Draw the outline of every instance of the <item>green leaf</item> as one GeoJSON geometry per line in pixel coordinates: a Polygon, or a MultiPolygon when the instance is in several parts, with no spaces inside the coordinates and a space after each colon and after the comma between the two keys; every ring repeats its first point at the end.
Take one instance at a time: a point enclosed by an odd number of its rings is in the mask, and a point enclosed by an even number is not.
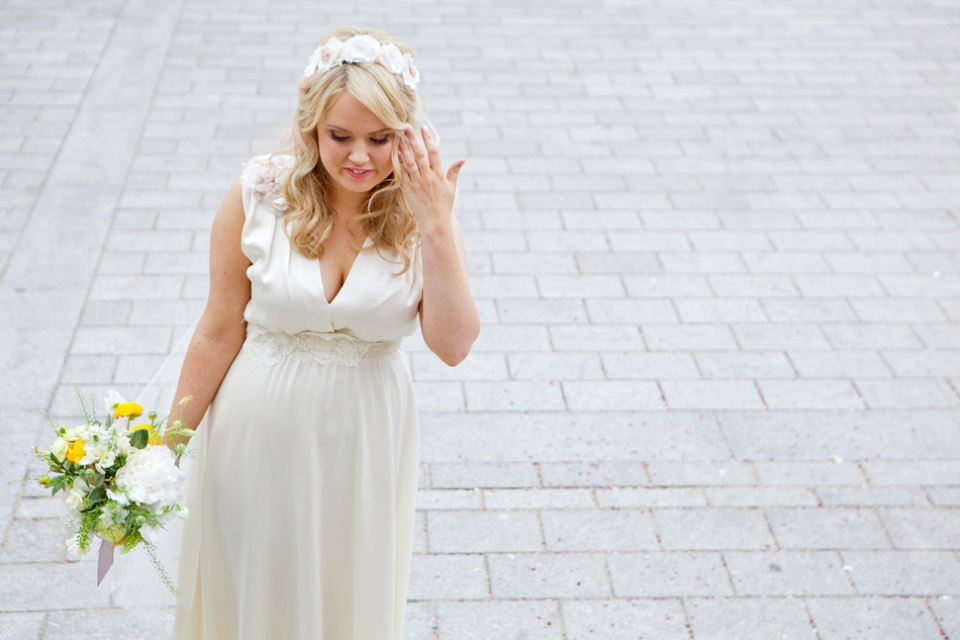
{"type": "Polygon", "coordinates": [[[93,504],[97,504],[104,501],[107,497],[106,490],[104,487],[100,486],[91,491],[88,495],[88,500],[93,504]]]}
{"type": "Polygon", "coordinates": [[[138,429],[131,434],[130,439],[131,446],[138,449],[143,449],[147,446],[149,438],[149,434],[147,429],[138,429]]]}

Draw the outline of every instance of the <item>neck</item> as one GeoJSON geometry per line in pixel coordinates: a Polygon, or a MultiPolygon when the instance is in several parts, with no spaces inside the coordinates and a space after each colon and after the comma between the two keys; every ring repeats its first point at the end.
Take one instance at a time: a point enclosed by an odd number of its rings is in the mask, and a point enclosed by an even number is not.
{"type": "Polygon", "coordinates": [[[329,201],[332,208],[339,213],[349,215],[361,213],[367,194],[365,193],[357,193],[338,188],[334,185],[329,194],[329,201]]]}

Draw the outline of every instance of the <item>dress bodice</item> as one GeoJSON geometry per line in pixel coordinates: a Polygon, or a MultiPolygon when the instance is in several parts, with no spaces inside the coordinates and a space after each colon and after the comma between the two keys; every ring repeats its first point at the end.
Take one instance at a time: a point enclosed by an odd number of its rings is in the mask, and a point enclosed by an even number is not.
{"type": "Polygon", "coordinates": [[[242,250],[252,263],[246,272],[251,283],[251,298],[244,311],[244,319],[269,331],[296,334],[307,331],[321,333],[343,333],[368,342],[393,341],[412,334],[416,328],[417,312],[422,290],[422,270],[418,251],[409,269],[401,273],[404,264],[395,252],[374,248],[369,237],[360,252],[335,298],[328,303],[324,293],[319,261],[307,258],[293,249],[283,223],[284,202],[279,189],[279,177],[290,162],[289,156],[257,156],[245,165],[241,181],[245,220],[241,234],[242,250]]]}

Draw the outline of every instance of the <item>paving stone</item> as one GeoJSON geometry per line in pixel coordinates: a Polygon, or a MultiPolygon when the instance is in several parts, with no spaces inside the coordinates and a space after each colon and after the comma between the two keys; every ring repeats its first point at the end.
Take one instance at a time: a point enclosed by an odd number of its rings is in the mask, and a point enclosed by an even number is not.
{"type": "Polygon", "coordinates": [[[412,556],[408,594],[408,600],[427,600],[445,598],[464,600],[486,600],[489,594],[486,572],[482,555],[452,554],[420,555],[416,554],[412,556]]]}
{"type": "Polygon", "coordinates": [[[567,405],[571,411],[628,411],[661,410],[666,408],[661,393],[660,387],[654,382],[609,380],[602,381],[563,381],[562,388],[567,405]]]}
{"type": "Polygon", "coordinates": [[[405,616],[403,636],[404,640],[436,640],[435,627],[435,616],[432,610],[432,603],[428,602],[407,602],[405,612],[405,616]]]}
{"type": "Polygon", "coordinates": [[[552,381],[520,381],[498,382],[471,381],[464,383],[467,408],[471,411],[559,410],[566,408],[560,385],[552,381]]]}
{"type": "Polygon", "coordinates": [[[56,611],[49,614],[43,637],[44,640],[111,640],[122,637],[148,638],[163,637],[174,624],[174,610],[167,608],[159,609],[117,611],[113,610],[66,611],[56,611]]]}
{"type": "Polygon", "coordinates": [[[932,503],[936,506],[960,506],[960,487],[926,487],[926,493],[932,503]]]}
{"type": "Polygon", "coordinates": [[[741,596],[804,596],[857,595],[856,591],[846,575],[840,555],[836,552],[820,551],[728,552],[723,553],[725,563],[737,594],[741,596]]]}
{"type": "Polygon", "coordinates": [[[757,383],[766,405],[772,409],[863,409],[865,404],[849,380],[805,380],[758,380],[757,383]]]}
{"type": "Polygon", "coordinates": [[[891,408],[960,408],[960,396],[946,381],[934,379],[901,379],[879,380],[855,380],[857,389],[869,407],[878,409],[891,408]]]}
{"type": "Polygon", "coordinates": [[[642,333],[647,346],[651,351],[708,350],[729,350],[736,349],[736,344],[728,326],[711,324],[691,325],[674,325],[652,324],[642,324],[642,333]]]}
{"type": "Polygon", "coordinates": [[[416,509],[421,511],[455,509],[482,509],[482,495],[479,489],[463,490],[427,490],[419,487],[416,498],[416,509]]]}
{"type": "Polygon", "coordinates": [[[928,600],[928,605],[933,612],[942,629],[946,634],[947,638],[957,637],[960,632],[960,600],[953,599],[950,595],[938,598],[928,600]]]}
{"type": "Polygon", "coordinates": [[[54,562],[64,560],[66,553],[65,541],[69,538],[70,530],[59,520],[42,519],[38,520],[14,520],[8,530],[0,554],[0,563],[15,563],[54,562]]]}
{"type": "Polygon", "coordinates": [[[574,352],[558,353],[535,353],[521,352],[507,355],[510,378],[517,380],[531,380],[558,379],[562,380],[603,379],[604,371],[599,355],[595,353],[578,353],[574,352]]]}
{"type": "Polygon", "coordinates": [[[498,554],[487,556],[493,598],[497,599],[542,597],[551,598],[571,598],[576,599],[609,597],[611,593],[602,557],[598,554],[498,554]]]}
{"type": "Polygon", "coordinates": [[[681,379],[699,379],[701,375],[693,358],[689,353],[679,352],[604,352],[600,354],[604,370],[610,379],[666,379],[670,380],[681,379]]]}
{"type": "Polygon", "coordinates": [[[878,509],[878,513],[896,548],[905,549],[960,549],[960,511],[940,508],[930,508],[891,507],[878,509]]]}
{"type": "Polygon", "coordinates": [[[454,463],[434,462],[429,465],[431,485],[434,489],[448,488],[499,487],[536,487],[538,482],[536,469],[533,464],[521,462],[462,462],[454,463]]]}
{"type": "Polygon", "coordinates": [[[799,375],[806,378],[835,378],[852,377],[861,378],[876,377],[885,378],[891,376],[890,369],[878,352],[857,350],[851,351],[805,350],[790,350],[786,353],[799,375]]]}
{"type": "Polygon", "coordinates": [[[642,553],[611,553],[607,557],[614,593],[618,597],[654,597],[658,598],[674,596],[728,596],[733,595],[730,579],[720,554],[712,552],[673,551],[657,552],[642,553]]]}
{"type": "Polygon", "coordinates": [[[507,511],[432,511],[427,513],[427,532],[431,553],[463,553],[501,551],[539,551],[543,549],[543,538],[536,513],[507,511]]]}
{"type": "Polygon", "coordinates": [[[609,489],[597,489],[595,493],[598,504],[602,508],[632,508],[655,507],[691,507],[708,506],[703,490],[698,488],[680,489],[655,488],[633,489],[625,489],[614,487],[609,489]]]}
{"type": "Polygon", "coordinates": [[[502,638],[506,640],[563,640],[563,626],[560,620],[558,602],[549,601],[536,601],[441,602],[437,604],[437,623],[440,640],[485,640],[489,638],[502,638]]]}
{"type": "Polygon", "coordinates": [[[737,460],[701,461],[651,461],[646,465],[653,486],[745,485],[754,485],[757,481],[751,463],[737,460]]]}
{"type": "Polygon", "coordinates": [[[683,620],[683,611],[679,601],[673,600],[566,600],[561,602],[567,640],[589,640],[595,638],[603,638],[607,640],[653,640],[687,640],[689,635],[683,620]]]}
{"type": "Polygon", "coordinates": [[[762,484],[767,485],[861,485],[866,483],[866,478],[856,463],[832,460],[828,461],[763,461],[757,460],[753,464],[762,484]]]}
{"type": "Polygon", "coordinates": [[[595,506],[592,499],[590,491],[586,489],[484,489],[484,502],[488,509],[544,509],[591,508],[595,506]]]}
{"type": "Polygon", "coordinates": [[[701,381],[687,380],[680,381],[666,380],[660,383],[668,408],[675,410],[691,409],[696,410],[725,409],[764,409],[764,404],[755,384],[751,382],[730,380],[705,380],[701,381]]]}
{"type": "Polygon", "coordinates": [[[756,510],[736,509],[654,509],[654,520],[664,550],[712,550],[735,549],[765,549],[772,548],[774,543],[762,513],[756,510]]]}
{"type": "Polygon", "coordinates": [[[816,492],[822,503],[826,506],[930,506],[923,492],[920,488],[898,487],[818,487],[816,492]]]}
{"type": "Polygon", "coordinates": [[[544,462],[539,465],[540,475],[544,486],[625,486],[630,487],[645,486],[650,482],[644,465],[641,461],[584,461],[582,462],[544,462]]]}
{"type": "Polygon", "coordinates": [[[727,599],[685,598],[684,605],[690,627],[696,640],[746,640],[750,638],[807,638],[814,636],[803,602],[797,599],[766,598],[762,599],[727,599]]]}
{"type": "Polygon", "coordinates": [[[907,596],[912,595],[956,595],[960,588],[960,565],[954,553],[938,551],[843,551],[842,555],[859,593],[865,595],[907,596]]]}
{"type": "Polygon", "coordinates": [[[39,638],[47,615],[45,612],[31,612],[29,613],[6,613],[0,614],[0,637],[4,640],[34,640],[39,638]]]}
{"type": "Polygon", "coordinates": [[[935,640],[941,636],[933,617],[920,599],[865,598],[861,599],[837,598],[817,598],[807,600],[807,607],[817,631],[817,637],[823,640],[871,639],[876,640],[899,640],[905,638],[914,638],[918,640],[935,640]]]}
{"type": "Polygon", "coordinates": [[[766,515],[779,547],[784,549],[885,549],[891,546],[884,530],[874,511],[870,509],[855,508],[823,508],[780,509],[770,508],[766,509],[766,515]]]}
{"type": "Polygon", "coordinates": [[[109,594],[103,590],[96,590],[91,587],[95,584],[95,569],[86,563],[26,563],[5,565],[0,573],[0,595],[4,604],[4,612],[33,611],[47,608],[47,602],[56,602],[59,609],[79,609],[102,608],[109,606],[109,594]]]}
{"type": "Polygon", "coordinates": [[[649,511],[639,510],[598,511],[594,510],[564,510],[562,511],[544,511],[541,515],[547,549],[553,551],[627,551],[660,549],[649,511]]]}
{"type": "Polygon", "coordinates": [[[755,351],[751,352],[731,351],[715,351],[694,353],[697,363],[705,378],[712,379],[725,379],[788,378],[793,378],[797,375],[783,352],[771,352],[755,351]]]}
{"type": "Polygon", "coordinates": [[[800,487],[707,487],[705,491],[709,505],[719,507],[751,507],[774,506],[818,506],[818,499],[809,489],[800,487]]]}
{"type": "Polygon", "coordinates": [[[960,485],[960,460],[942,460],[933,459],[920,461],[900,460],[867,460],[861,463],[870,482],[875,485],[934,485],[939,484],[960,485]]]}

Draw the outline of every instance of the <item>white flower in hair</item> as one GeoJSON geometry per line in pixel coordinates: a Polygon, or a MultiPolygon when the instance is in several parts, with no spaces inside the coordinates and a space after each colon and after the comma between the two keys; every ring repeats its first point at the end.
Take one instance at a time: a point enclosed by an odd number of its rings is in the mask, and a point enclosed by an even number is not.
{"type": "Polygon", "coordinates": [[[375,63],[382,46],[374,37],[367,35],[358,35],[352,37],[345,42],[341,51],[340,56],[344,62],[358,62],[375,63]]]}
{"type": "Polygon", "coordinates": [[[419,73],[414,65],[413,57],[409,53],[403,54],[394,44],[382,44],[370,35],[363,34],[352,36],[345,43],[336,38],[331,38],[313,52],[305,69],[304,77],[308,78],[316,73],[325,72],[342,64],[351,63],[378,63],[394,74],[400,76],[409,88],[415,90],[420,77],[419,73]]]}
{"type": "Polygon", "coordinates": [[[413,57],[408,53],[403,56],[405,63],[402,73],[402,76],[406,85],[413,89],[420,80],[420,76],[419,72],[414,65],[413,57]]]}
{"type": "Polygon", "coordinates": [[[396,46],[388,44],[383,46],[376,61],[386,68],[392,73],[398,75],[402,75],[403,71],[407,64],[402,53],[396,46]]]}

